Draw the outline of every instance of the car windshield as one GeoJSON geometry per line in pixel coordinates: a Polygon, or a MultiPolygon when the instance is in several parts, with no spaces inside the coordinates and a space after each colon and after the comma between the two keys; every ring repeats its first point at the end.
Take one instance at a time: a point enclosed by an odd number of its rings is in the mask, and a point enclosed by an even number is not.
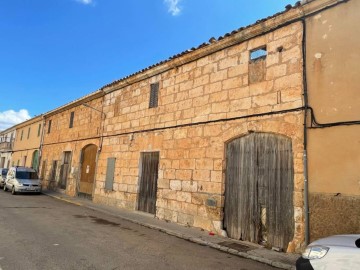
{"type": "Polygon", "coordinates": [[[7,174],[8,170],[7,169],[3,169],[2,172],[2,176],[5,176],[7,174]]]}
{"type": "Polygon", "coordinates": [[[26,171],[17,171],[16,174],[16,178],[21,179],[38,179],[38,176],[36,172],[26,171]]]}

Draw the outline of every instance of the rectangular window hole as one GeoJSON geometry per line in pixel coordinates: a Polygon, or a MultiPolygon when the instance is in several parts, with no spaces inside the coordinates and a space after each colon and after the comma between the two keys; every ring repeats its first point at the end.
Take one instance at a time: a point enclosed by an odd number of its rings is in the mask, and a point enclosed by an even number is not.
{"type": "Polygon", "coordinates": [[[253,61],[259,60],[261,59],[265,59],[267,55],[267,52],[266,47],[263,47],[250,51],[250,60],[253,61]]]}

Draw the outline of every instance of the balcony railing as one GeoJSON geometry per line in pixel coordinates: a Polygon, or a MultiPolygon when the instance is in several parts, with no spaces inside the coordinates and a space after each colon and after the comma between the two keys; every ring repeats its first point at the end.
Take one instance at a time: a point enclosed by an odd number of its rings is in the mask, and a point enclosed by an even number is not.
{"type": "Polygon", "coordinates": [[[13,147],[13,142],[0,142],[0,151],[11,151],[13,147]]]}

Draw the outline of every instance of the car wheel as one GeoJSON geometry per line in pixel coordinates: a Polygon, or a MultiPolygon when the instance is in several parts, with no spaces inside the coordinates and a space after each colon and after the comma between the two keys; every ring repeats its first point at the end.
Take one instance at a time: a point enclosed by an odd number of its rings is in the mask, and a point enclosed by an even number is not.
{"type": "Polygon", "coordinates": [[[13,185],[11,192],[12,195],[16,195],[15,187],[13,185]]]}
{"type": "Polygon", "coordinates": [[[6,186],[7,185],[4,185],[3,190],[6,191],[8,190],[6,186]]]}

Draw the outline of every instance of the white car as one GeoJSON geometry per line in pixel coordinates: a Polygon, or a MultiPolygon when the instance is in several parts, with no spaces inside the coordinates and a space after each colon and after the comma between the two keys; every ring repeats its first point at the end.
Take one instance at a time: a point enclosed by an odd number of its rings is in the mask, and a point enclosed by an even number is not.
{"type": "Polygon", "coordinates": [[[310,244],[303,253],[301,257],[296,261],[296,270],[351,270],[360,269],[360,234],[350,234],[348,235],[337,235],[324,238],[315,241],[310,244]]]}
{"type": "Polygon", "coordinates": [[[12,194],[14,195],[21,192],[36,193],[40,194],[41,190],[41,183],[37,173],[34,169],[26,167],[15,166],[10,168],[7,174],[6,179],[4,186],[4,191],[11,190],[12,194]]]}

